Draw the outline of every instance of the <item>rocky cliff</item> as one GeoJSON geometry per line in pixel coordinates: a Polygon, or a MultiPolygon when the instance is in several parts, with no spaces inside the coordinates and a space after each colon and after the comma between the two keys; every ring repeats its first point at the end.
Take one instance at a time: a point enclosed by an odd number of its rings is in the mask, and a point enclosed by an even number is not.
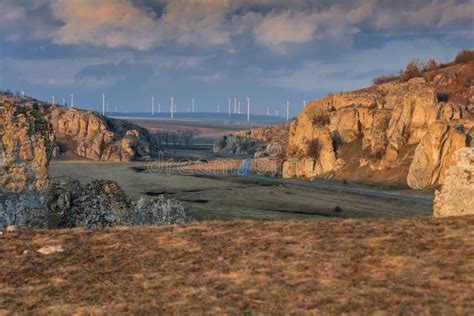
{"type": "Polygon", "coordinates": [[[441,189],[435,193],[434,208],[433,216],[438,217],[457,216],[466,215],[474,215],[474,152],[473,148],[462,148],[456,152],[453,158],[453,162],[446,172],[445,177],[444,184],[441,189]]]}
{"type": "Polygon", "coordinates": [[[287,161],[283,164],[283,178],[302,177],[310,178],[322,176],[361,179],[365,178],[374,180],[378,173],[380,181],[397,179],[413,188],[421,189],[443,183],[445,170],[450,164],[454,152],[461,147],[469,146],[474,132],[474,91],[472,84],[474,77],[474,62],[449,67],[403,82],[398,81],[381,84],[357,91],[339,93],[308,103],[290,127],[287,161]]]}
{"type": "Polygon", "coordinates": [[[151,139],[147,130],[127,121],[112,119],[98,114],[94,112],[54,105],[44,102],[29,98],[23,98],[12,95],[1,94],[0,99],[8,100],[14,104],[29,109],[34,110],[51,124],[55,133],[59,152],[58,154],[66,154],[72,158],[87,158],[85,159],[119,162],[144,159],[150,156],[150,147],[151,139]]]}
{"type": "Polygon", "coordinates": [[[11,192],[18,192],[24,190],[38,190],[47,186],[48,182],[48,165],[53,150],[54,136],[51,125],[33,111],[21,107],[17,107],[6,101],[0,101],[0,189],[11,192]]]}

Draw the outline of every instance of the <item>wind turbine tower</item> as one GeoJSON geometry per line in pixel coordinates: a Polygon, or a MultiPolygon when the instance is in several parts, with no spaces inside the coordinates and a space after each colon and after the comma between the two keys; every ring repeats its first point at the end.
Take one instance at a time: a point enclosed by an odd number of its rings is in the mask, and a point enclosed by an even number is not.
{"type": "Polygon", "coordinates": [[[105,93],[103,93],[102,98],[102,115],[105,116],[105,93]]]}
{"type": "Polygon", "coordinates": [[[288,123],[289,119],[289,115],[290,103],[288,99],[287,101],[286,116],[286,120],[288,123]]]}
{"type": "Polygon", "coordinates": [[[155,108],[155,99],[153,95],[151,98],[151,104],[152,102],[151,107],[151,112],[152,116],[154,116],[155,108]]]}
{"type": "Polygon", "coordinates": [[[266,116],[270,116],[270,107],[267,107],[266,114],[266,116]]]}
{"type": "Polygon", "coordinates": [[[193,97],[192,102],[192,111],[194,114],[195,110],[195,100],[193,97]]]}
{"type": "Polygon", "coordinates": [[[249,123],[250,119],[250,99],[251,98],[247,97],[247,120],[249,123]]]}
{"type": "Polygon", "coordinates": [[[73,108],[74,106],[74,95],[75,94],[71,93],[71,103],[70,107],[73,108]]]}
{"type": "Polygon", "coordinates": [[[62,101],[63,108],[65,105],[65,99],[63,96],[62,101]]]}
{"type": "Polygon", "coordinates": [[[231,114],[231,100],[229,96],[228,101],[228,115],[230,118],[231,114]]]}
{"type": "Polygon", "coordinates": [[[220,113],[220,105],[217,105],[217,113],[220,113]]]}
{"type": "Polygon", "coordinates": [[[54,107],[55,103],[55,96],[52,96],[52,104],[54,107]]]}
{"type": "Polygon", "coordinates": [[[170,108],[171,115],[171,119],[174,119],[174,99],[175,98],[171,97],[171,110],[170,108]]]}

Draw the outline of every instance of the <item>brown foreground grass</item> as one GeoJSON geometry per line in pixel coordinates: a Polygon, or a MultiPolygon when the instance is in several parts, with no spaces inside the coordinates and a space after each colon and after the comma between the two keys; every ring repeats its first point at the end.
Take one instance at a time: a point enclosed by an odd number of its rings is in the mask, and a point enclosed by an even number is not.
{"type": "Polygon", "coordinates": [[[11,312],[42,314],[60,313],[129,314],[171,313],[176,314],[253,314],[258,312],[277,314],[313,312],[310,314],[343,313],[366,314],[370,312],[392,313],[451,314],[474,314],[474,217],[445,219],[420,218],[405,220],[347,220],[268,222],[206,222],[182,226],[106,229],[98,230],[22,231],[15,233],[4,233],[0,238],[0,314],[11,312]],[[35,251],[43,246],[58,244],[64,246],[64,252],[45,256],[35,251]]]}

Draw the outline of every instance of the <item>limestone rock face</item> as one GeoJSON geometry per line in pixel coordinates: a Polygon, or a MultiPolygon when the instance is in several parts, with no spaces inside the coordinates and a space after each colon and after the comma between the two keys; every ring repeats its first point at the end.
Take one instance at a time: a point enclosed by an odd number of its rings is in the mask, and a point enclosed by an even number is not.
{"type": "Polygon", "coordinates": [[[12,95],[0,94],[0,100],[5,100],[19,107],[34,111],[50,123],[55,133],[58,146],[54,151],[55,155],[67,153],[76,158],[84,158],[94,160],[121,162],[146,159],[155,146],[147,130],[127,121],[114,119],[100,115],[94,112],[54,105],[30,98],[25,98],[12,95]]]}
{"type": "Polygon", "coordinates": [[[48,182],[48,165],[53,150],[54,136],[50,124],[30,110],[17,107],[8,102],[0,102],[0,189],[11,192],[20,192],[26,190],[39,190],[47,186],[48,182]]]}
{"type": "MultiPolygon", "coordinates": [[[[324,176],[329,173],[337,173],[339,169],[347,175],[353,174],[356,168],[367,168],[366,174],[381,173],[397,168],[409,186],[418,190],[443,183],[444,171],[450,164],[452,154],[461,147],[468,146],[474,134],[474,116],[469,109],[473,107],[465,97],[461,104],[455,100],[465,92],[446,93],[446,87],[440,87],[434,82],[421,77],[412,79],[407,82],[392,82],[376,85],[362,90],[338,93],[309,103],[292,123],[289,129],[287,157],[283,165],[283,178],[305,177],[307,178],[324,176]],[[357,150],[351,144],[362,144],[357,150]],[[365,161],[364,167],[359,161],[365,161]]],[[[471,76],[474,71],[474,62],[448,71],[460,71],[465,78],[471,76]]],[[[462,89],[467,90],[463,83],[462,89]]]]}
{"type": "Polygon", "coordinates": [[[466,139],[467,137],[465,128],[461,128],[462,123],[453,121],[449,123],[445,121],[438,121],[430,126],[429,130],[425,134],[420,143],[416,148],[413,160],[410,166],[407,178],[407,182],[410,187],[416,189],[421,189],[439,184],[443,184],[445,171],[452,163],[455,151],[466,146],[466,139]]]}
{"type": "Polygon", "coordinates": [[[436,217],[459,216],[466,215],[474,215],[474,152],[473,148],[461,148],[454,154],[453,163],[447,170],[445,174],[445,180],[441,190],[435,193],[434,206],[434,210],[433,215],[436,217]]]}
{"type": "Polygon", "coordinates": [[[146,158],[150,155],[149,140],[149,136],[147,131],[133,124],[107,118],[95,114],[91,112],[74,109],[69,109],[58,106],[51,106],[46,116],[47,120],[50,121],[60,141],[71,144],[75,148],[75,152],[78,156],[93,160],[99,160],[120,162],[146,158]]]}

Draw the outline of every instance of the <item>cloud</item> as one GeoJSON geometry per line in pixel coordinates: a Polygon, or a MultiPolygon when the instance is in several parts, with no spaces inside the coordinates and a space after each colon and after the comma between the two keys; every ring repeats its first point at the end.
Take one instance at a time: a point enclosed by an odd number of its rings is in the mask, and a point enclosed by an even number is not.
{"type": "Polygon", "coordinates": [[[290,44],[299,44],[309,42],[313,37],[313,35],[317,28],[315,15],[298,12],[294,13],[289,11],[277,14],[273,13],[268,14],[259,24],[254,30],[256,42],[272,49],[279,50],[285,45],[290,44]]]}
{"type": "Polygon", "coordinates": [[[317,47],[333,39],[346,39],[364,30],[369,32],[423,31],[434,31],[472,28],[472,16],[474,12],[474,0],[425,0],[407,1],[346,0],[336,1],[293,0],[80,0],[51,0],[25,1],[3,0],[0,4],[0,31],[6,40],[17,41],[27,38],[51,40],[58,45],[88,45],[112,48],[129,48],[141,51],[148,51],[161,47],[185,48],[194,47],[205,50],[220,49],[227,52],[235,53],[242,38],[246,39],[247,48],[255,44],[278,53],[288,52],[293,47],[300,48],[305,45],[317,47]]]}
{"type": "Polygon", "coordinates": [[[60,44],[91,44],[113,48],[126,46],[139,50],[147,50],[153,47],[159,39],[156,32],[158,25],[154,11],[141,9],[135,6],[129,0],[104,0],[100,1],[90,0],[56,0],[52,5],[53,16],[64,23],[61,27],[54,32],[53,37],[54,42],[60,44]]]}

